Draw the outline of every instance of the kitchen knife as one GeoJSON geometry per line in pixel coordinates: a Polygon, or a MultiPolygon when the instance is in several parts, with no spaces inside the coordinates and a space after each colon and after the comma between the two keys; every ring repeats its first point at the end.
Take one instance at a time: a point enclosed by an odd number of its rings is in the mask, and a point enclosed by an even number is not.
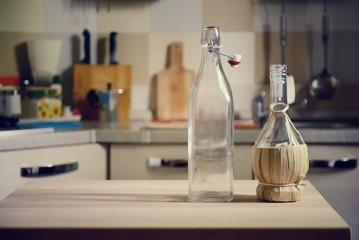
{"type": "Polygon", "coordinates": [[[90,64],[90,34],[89,30],[85,29],[83,32],[84,42],[84,55],[85,55],[83,60],[81,62],[84,64],[90,64]]]}
{"type": "Polygon", "coordinates": [[[111,32],[110,35],[110,47],[109,58],[110,56],[109,63],[112,64],[118,64],[117,60],[116,59],[116,42],[117,32],[111,32]]]}

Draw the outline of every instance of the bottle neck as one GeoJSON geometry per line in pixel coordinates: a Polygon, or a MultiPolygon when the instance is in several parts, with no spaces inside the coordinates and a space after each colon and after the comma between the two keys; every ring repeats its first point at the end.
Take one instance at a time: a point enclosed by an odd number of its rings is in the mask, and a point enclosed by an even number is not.
{"type": "MultiPolygon", "coordinates": [[[[217,69],[213,67],[217,67],[221,66],[221,62],[219,54],[212,52],[208,51],[210,50],[208,46],[202,46],[202,57],[201,62],[202,68],[207,66],[213,68],[213,70],[217,70],[217,69]]],[[[213,49],[218,51],[220,49],[218,48],[213,48],[213,49]]],[[[211,69],[207,69],[205,70],[209,70],[211,69]]],[[[202,70],[204,70],[203,68],[202,70]]]]}
{"type": "Polygon", "coordinates": [[[214,52],[213,51],[213,50],[218,51],[220,46],[220,40],[219,27],[217,26],[207,26],[202,29],[201,43],[202,47],[202,53],[201,66],[200,71],[215,71],[222,70],[221,65],[220,58],[218,54],[214,52]],[[221,67],[219,68],[221,69],[217,69],[217,66],[221,67]],[[209,69],[206,68],[207,65],[209,69]]]}
{"type": "Polygon", "coordinates": [[[287,76],[286,65],[271,65],[270,68],[270,107],[271,111],[276,112],[283,112],[287,111],[288,107],[287,96],[287,76]]]}

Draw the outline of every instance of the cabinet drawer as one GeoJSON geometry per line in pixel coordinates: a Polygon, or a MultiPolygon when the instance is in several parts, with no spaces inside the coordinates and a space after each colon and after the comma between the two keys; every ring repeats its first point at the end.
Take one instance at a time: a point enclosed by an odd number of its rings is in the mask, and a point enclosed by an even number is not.
{"type": "Polygon", "coordinates": [[[111,145],[111,150],[110,157],[111,161],[110,165],[111,173],[111,179],[136,180],[142,180],[159,179],[157,180],[171,179],[175,180],[182,179],[187,179],[187,168],[167,168],[163,167],[159,168],[148,168],[148,159],[151,157],[156,157],[170,159],[187,159],[187,145],[111,145]]]}
{"type": "Polygon", "coordinates": [[[59,179],[90,179],[99,180],[106,179],[106,149],[102,146],[98,144],[84,144],[80,145],[68,146],[23,150],[0,152],[0,200],[4,198],[20,186],[30,180],[59,179]],[[48,174],[46,174],[46,169],[51,166],[58,166],[57,168],[63,173],[53,174],[51,173],[53,168],[49,168],[48,174]],[[64,169],[63,164],[74,163],[68,168],[64,170],[69,170],[71,171],[62,171],[64,169]],[[21,169],[34,169],[31,171],[25,171],[25,173],[31,172],[31,174],[21,174],[21,169]],[[35,176],[35,174],[39,169],[39,167],[44,170],[40,176],[35,176]],[[34,175],[32,177],[24,175],[34,175]]]}
{"type": "MultiPolygon", "coordinates": [[[[169,180],[188,179],[188,172],[187,168],[180,168],[166,167],[152,168],[148,167],[148,159],[153,157],[165,159],[182,159],[187,160],[187,145],[111,145],[111,152],[110,157],[111,161],[110,165],[111,173],[111,179],[136,180],[169,180]]],[[[234,175],[235,179],[252,179],[252,173],[250,163],[250,146],[235,146],[234,151],[234,175]]]]}

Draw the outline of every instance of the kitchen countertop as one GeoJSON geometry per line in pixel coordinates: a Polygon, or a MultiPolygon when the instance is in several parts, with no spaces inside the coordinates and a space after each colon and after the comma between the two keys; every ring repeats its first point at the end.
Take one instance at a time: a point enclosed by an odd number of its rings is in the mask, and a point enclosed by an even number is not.
{"type": "Polygon", "coordinates": [[[44,147],[53,147],[65,145],[83,144],[88,143],[95,142],[95,132],[92,130],[78,130],[74,131],[65,131],[53,132],[35,133],[19,135],[0,137],[0,151],[18,150],[23,149],[28,149],[44,147]]]}
{"type": "MultiPolygon", "coordinates": [[[[39,133],[9,136],[5,137],[0,137],[0,151],[10,150],[27,149],[41,147],[47,147],[65,145],[92,143],[115,144],[187,144],[187,130],[183,128],[178,129],[172,128],[151,128],[147,126],[146,122],[142,121],[132,121],[130,122],[122,122],[118,124],[110,124],[95,122],[84,122],[82,129],[66,130],[62,130],[49,133],[39,133]]],[[[359,144],[359,128],[300,128],[299,130],[307,144],[327,144],[352,145],[359,144]]],[[[234,140],[235,144],[253,144],[259,133],[259,129],[244,129],[235,129],[234,134],[234,140]]]]}
{"type": "Polygon", "coordinates": [[[256,197],[255,192],[257,181],[253,180],[240,180],[234,182],[234,201],[225,203],[192,203],[187,200],[188,181],[99,181],[73,180],[47,181],[30,181],[0,202],[0,235],[6,239],[143,239],[244,239],[322,239],[329,240],[333,239],[350,240],[350,228],[344,221],[309,182],[305,181],[305,190],[303,200],[293,203],[273,203],[259,202],[256,197]]]}

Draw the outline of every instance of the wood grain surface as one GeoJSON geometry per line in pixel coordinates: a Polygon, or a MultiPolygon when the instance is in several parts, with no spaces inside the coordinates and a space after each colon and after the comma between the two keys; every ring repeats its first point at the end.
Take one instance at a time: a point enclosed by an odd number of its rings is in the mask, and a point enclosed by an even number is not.
{"type": "Polygon", "coordinates": [[[273,203],[259,202],[256,197],[255,190],[258,182],[254,180],[241,180],[235,181],[234,190],[235,196],[233,202],[223,203],[195,203],[187,201],[188,181],[105,181],[64,180],[60,181],[35,181],[29,182],[0,202],[0,236],[5,236],[1,239],[181,239],[317,239],[338,239],[345,240],[350,239],[350,229],[343,219],[337,214],[309,182],[305,181],[306,185],[303,200],[293,203],[273,203]]]}
{"type": "Polygon", "coordinates": [[[156,77],[156,118],[163,120],[186,120],[188,115],[188,99],[195,76],[195,72],[184,67],[183,62],[183,44],[180,42],[174,42],[169,45],[168,52],[168,67],[158,73],[156,77]]]}

